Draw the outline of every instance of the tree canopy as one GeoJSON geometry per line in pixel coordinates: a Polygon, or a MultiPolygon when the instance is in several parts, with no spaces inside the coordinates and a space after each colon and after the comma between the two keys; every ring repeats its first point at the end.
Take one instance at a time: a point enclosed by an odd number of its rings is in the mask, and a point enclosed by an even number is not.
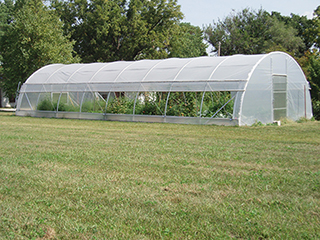
{"type": "Polygon", "coordinates": [[[71,63],[79,60],[73,57],[73,45],[63,34],[61,23],[58,17],[41,2],[43,1],[33,0],[24,3],[21,9],[17,9],[11,13],[13,17],[11,22],[5,25],[3,31],[3,35],[0,42],[0,49],[2,57],[2,86],[8,96],[14,95],[19,82],[23,82],[36,70],[45,65],[52,63],[71,63]]]}
{"type": "Polygon", "coordinates": [[[204,43],[203,36],[203,31],[199,28],[201,27],[193,26],[189,23],[180,23],[179,28],[177,34],[173,35],[168,49],[169,51],[169,57],[178,57],[182,58],[193,57],[203,56],[207,55],[206,51],[207,45],[208,44],[204,43]]]}
{"type": "Polygon", "coordinates": [[[315,39],[316,47],[320,48],[320,4],[314,12],[314,18],[312,19],[313,23],[313,25],[310,30],[310,31],[313,35],[315,39]]]}
{"type": "Polygon", "coordinates": [[[269,13],[262,9],[255,11],[247,8],[239,12],[233,12],[223,20],[219,20],[208,25],[205,29],[205,39],[212,45],[214,53],[218,51],[219,41],[221,44],[221,55],[246,54],[256,54],[268,52],[276,49],[279,50],[284,50],[288,51],[295,55],[299,53],[299,48],[303,48],[303,41],[297,34],[297,30],[283,22],[279,21],[277,17],[272,17],[269,13]]]}
{"type": "Polygon", "coordinates": [[[84,62],[127,60],[133,60],[147,58],[164,58],[168,57],[168,49],[172,37],[179,31],[178,24],[182,18],[182,14],[176,0],[115,0],[103,1],[105,0],[61,0],[53,0],[52,4],[52,8],[58,12],[64,24],[64,29],[66,34],[70,34],[70,39],[76,41],[75,49],[84,62]]]}

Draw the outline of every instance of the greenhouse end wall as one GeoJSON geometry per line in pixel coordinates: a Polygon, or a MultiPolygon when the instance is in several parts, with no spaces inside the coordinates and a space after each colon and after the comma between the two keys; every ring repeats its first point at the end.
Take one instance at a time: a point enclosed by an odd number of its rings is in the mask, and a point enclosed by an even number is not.
{"type": "Polygon", "coordinates": [[[264,124],[271,123],[275,121],[279,121],[283,118],[288,118],[295,121],[301,118],[312,119],[312,114],[311,97],[309,89],[309,85],[299,65],[290,55],[280,52],[275,52],[267,55],[258,62],[257,63],[250,77],[246,88],[244,94],[241,106],[242,106],[240,116],[240,125],[251,125],[258,121],[264,124]],[[277,86],[274,85],[275,79],[284,79],[286,83],[284,86],[285,92],[276,91],[277,86]],[[278,97],[281,93],[285,94],[285,102],[283,107],[284,113],[281,115],[277,109],[280,103],[278,97]]]}

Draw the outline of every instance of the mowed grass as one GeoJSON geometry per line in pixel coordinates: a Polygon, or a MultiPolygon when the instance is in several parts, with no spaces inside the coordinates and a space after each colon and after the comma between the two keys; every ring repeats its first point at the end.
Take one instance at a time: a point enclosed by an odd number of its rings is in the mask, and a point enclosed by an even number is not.
{"type": "Polygon", "coordinates": [[[0,239],[233,239],[320,239],[320,122],[293,123],[281,126],[235,127],[184,125],[54,119],[24,118],[0,112],[0,239]]]}

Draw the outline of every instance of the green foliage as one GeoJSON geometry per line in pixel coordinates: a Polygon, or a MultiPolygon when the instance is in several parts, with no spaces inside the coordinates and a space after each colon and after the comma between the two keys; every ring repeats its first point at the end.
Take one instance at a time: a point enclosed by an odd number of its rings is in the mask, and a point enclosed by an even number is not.
{"type": "Polygon", "coordinates": [[[257,12],[246,9],[239,13],[233,12],[223,20],[218,19],[218,22],[214,22],[205,28],[205,39],[215,48],[214,51],[217,52],[218,50],[218,43],[221,42],[221,55],[246,54],[252,54],[261,53],[263,50],[264,37],[267,31],[269,19],[268,13],[261,9],[257,12]]]}
{"type": "Polygon", "coordinates": [[[286,25],[275,17],[273,17],[267,12],[261,9],[256,12],[247,8],[242,11],[237,13],[235,12],[232,13],[224,19],[209,25],[205,29],[205,38],[214,48],[214,52],[218,52],[218,43],[221,42],[221,55],[246,54],[256,54],[268,52],[277,49],[284,49],[288,52],[290,52],[295,55],[299,53],[299,49],[303,47],[303,40],[297,35],[297,31],[292,26],[286,25]]]}
{"type": "Polygon", "coordinates": [[[0,36],[1,38],[4,34],[5,29],[7,25],[11,22],[13,17],[12,14],[14,6],[14,4],[13,0],[5,0],[0,2],[0,36]]]}
{"type": "Polygon", "coordinates": [[[304,118],[306,117],[302,117],[300,118],[295,122],[300,123],[304,123],[310,121],[314,121],[315,119],[314,118],[310,119],[304,118]]]}
{"type": "MultiPolygon", "coordinates": [[[[166,112],[167,116],[200,117],[200,110],[203,93],[201,92],[171,92],[168,99],[168,95],[163,93],[144,93],[144,101],[137,101],[137,105],[135,111],[136,114],[149,115],[164,115],[166,102],[168,101],[166,112]]],[[[204,97],[202,110],[201,117],[212,117],[230,98],[230,93],[226,92],[217,92],[213,96],[208,93],[206,93],[204,97]]],[[[219,113],[216,117],[222,118],[226,118],[232,116],[233,110],[233,101],[230,101],[219,113]]]]}
{"type": "Polygon", "coordinates": [[[52,103],[52,101],[48,98],[46,98],[44,99],[38,103],[37,108],[37,110],[46,111],[56,111],[57,103],[56,104],[52,103]]]}
{"type": "Polygon", "coordinates": [[[56,110],[57,109],[58,109],[58,111],[73,112],[78,112],[80,111],[79,107],[78,107],[68,104],[61,102],[59,102],[59,107],[57,108],[57,104],[56,102],[54,105],[56,110]]]}
{"type": "Polygon", "coordinates": [[[298,60],[303,69],[308,81],[309,81],[311,88],[311,96],[313,100],[319,101],[320,99],[320,53],[318,50],[314,49],[315,50],[307,51],[303,57],[298,60]]]}
{"type": "Polygon", "coordinates": [[[318,120],[319,122],[320,118],[320,100],[317,100],[313,99],[312,101],[313,113],[313,117],[316,119],[314,120],[318,120]]]}
{"type": "Polygon", "coordinates": [[[313,23],[313,25],[309,28],[309,32],[314,35],[315,39],[316,46],[319,48],[320,48],[320,4],[314,12],[314,18],[312,19],[313,23]]]}
{"type": "Polygon", "coordinates": [[[308,63],[308,79],[311,85],[311,92],[312,98],[313,98],[319,101],[320,99],[320,55],[319,51],[311,53],[309,56],[310,56],[308,63]]]}
{"type": "Polygon", "coordinates": [[[53,63],[70,63],[78,60],[72,56],[73,50],[73,44],[66,39],[63,35],[61,23],[52,11],[48,10],[46,6],[39,0],[31,0],[23,3],[16,2],[14,11],[12,12],[13,20],[5,26],[3,35],[0,41],[0,49],[2,56],[3,77],[2,86],[8,96],[14,95],[19,82],[23,83],[34,71],[45,65],[53,63]],[[21,5],[21,9],[17,7],[21,5]]]}
{"type": "MultiPolygon", "coordinates": [[[[58,108],[58,111],[75,112],[80,112],[80,107],[75,105],[69,104],[63,102],[59,102],[59,106],[57,109],[57,101],[55,102],[51,101],[48,97],[39,102],[38,107],[37,105],[37,110],[48,111],[56,111],[58,108]]],[[[103,100],[97,100],[95,101],[87,101],[83,102],[81,110],[81,112],[100,113],[104,113],[105,103],[103,100]]]]}
{"type": "Polygon", "coordinates": [[[233,110],[234,100],[232,100],[228,103],[227,103],[230,98],[231,100],[231,96],[230,92],[209,92],[205,94],[203,105],[202,114],[203,117],[212,117],[220,108],[221,110],[216,116],[216,117],[223,118],[232,118],[233,110]]]}
{"type": "Polygon", "coordinates": [[[208,45],[203,42],[203,32],[200,28],[200,27],[193,26],[189,23],[180,23],[179,27],[179,31],[174,35],[172,37],[168,51],[170,52],[169,57],[174,57],[187,58],[192,57],[205,56],[207,55],[206,50],[207,46],[208,45]]]}
{"type": "Polygon", "coordinates": [[[125,96],[118,96],[120,97],[115,97],[109,100],[106,111],[106,113],[123,114],[133,114],[134,99],[131,99],[125,96]]]}
{"type": "Polygon", "coordinates": [[[279,21],[277,18],[271,17],[268,21],[270,22],[270,26],[266,33],[269,37],[266,38],[263,45],[263,51],[265,52],[269,52],[278,50],[286,52],[293,56],[300,56],[300,49],[304,49],[304,45],[302,39],[298,36],[297,35],[297,30],[292,27],[293,26],[287,25],[283,22],[279,21]]]}
{"type": "Polygon", "coordinates": [[[166,102],[168,93],[150,92],[140,93],[140,100],[139,98],[136,104],[135,113],[135,114],[146,115],[164,115],[166,102]]]}
{"type": "Polygon", "coordinates": [[[164,58],[168,56],[167,49],[169,45],[171,37],[178,31],[178,24],[180,19],[182,19],[182,14],[176,0],[155,0],[151,1],[145,0],[108,0],[110,1],[96,0],[91,1],[83,0],[69,0],[65,1],[53,0],[51,5],[58,13],[64,24],[64,29],[66,34],[70,34],[70,38],[76,42],[75,49],[84,62],[89,62],[102,61],[106,62],[118,60],[133,60],[147,58],[164,58]]]}
{"type": "Polygon", "coordinates": [[[202,94],[201,93],[191,92],[171,92],[169,98],[167,107],[167,111],[166,115],[171,116],[180,116],[195,117],[199,116],[200,107],[200,103],[202,94]]]}
{"type": "Polygon", "coordinates": [[[106,105],[105,101],[101,99],[95,99],[90,101],[89,100],[82,103],[81,110],[81,112],[100,113],[103,113],[105,109],[105,105],[106,105]]]}
{"type": "MultiPolygon", "coordinates": [[[[145,92],[140,93],[136,101],[135,112],[136,115],[164,115],[166,103],[168,102],[166,114],[168,116],[200,117],[200,109],[203,93],[201,92],[171,92],[168,99],[168,93],[154,92],[145,92]]],[[[81,112],[98,113],[129,114],[133,114],[134,105],[136,96],[128,96],[124,94],[118,93],[114,97],[110,98],[106,106],[105,100],[95,98],[91,100],[87,100],[82,103],[81,112]]],[[[206,93],[204,97],[201,117],[212,117],[220,108],[224,108],[214,117],[223,118],[228,118],[232,117],[233,109],[233,101],[231,101],[225,105],[225,104],[231,97],[230,92],[219,92],[215,93],[206,93]]],[[[58,111],[80,112],[80,106],[76,105],[73,101],[67,101],[67,94],[60,97],[58,111]]],[[[58,99],[56,98],[51,99],[47,97],[38,103],[37,110],[50,111],[56,111],[58,99]]]]}
{"type": "Polygon", "coordinates": [[[307,16],[300,16],[292,13],[290,16],[283,16],[278,12],[273,12],[272,11],[271,16],[277,19],[284,24],[293,28],[297,31],[296,35],[300,37],[303,41],[303,46],[300,46],[299,53],[300,57],[301,56],[313,46],[315,42],[315,31],[311,30],[315,27],[314,22],[312,19],[308,19],[307,16]]]}
{"type": "Polygon", "coordinates": [[[255,120],[255,123],[250,126],[255,127],[257,127],[266,126],[260,121],[255,120]]]}

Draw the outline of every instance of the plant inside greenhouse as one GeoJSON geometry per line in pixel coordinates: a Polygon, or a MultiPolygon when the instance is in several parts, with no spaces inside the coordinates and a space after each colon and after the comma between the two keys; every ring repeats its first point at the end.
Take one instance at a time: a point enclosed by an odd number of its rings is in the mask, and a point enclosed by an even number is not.
{"type": "Polygon", "coordinates": [[[207,117],[232,118],[233,108],[233,100],[230,92],[174,92],[169,94],[164,92],[152,92],[126,93],[122,92],[104,93],[97,92],[92,94],[86,96],[85,100],[78,97],[82,94],[77,93],[73,93],[53,94],[43,97],[37,105],[37,110],[42,111],[55,111],[76,112],[99,113],[122,114],[155,115],[180,116],[185,117],[207,117]]]}

